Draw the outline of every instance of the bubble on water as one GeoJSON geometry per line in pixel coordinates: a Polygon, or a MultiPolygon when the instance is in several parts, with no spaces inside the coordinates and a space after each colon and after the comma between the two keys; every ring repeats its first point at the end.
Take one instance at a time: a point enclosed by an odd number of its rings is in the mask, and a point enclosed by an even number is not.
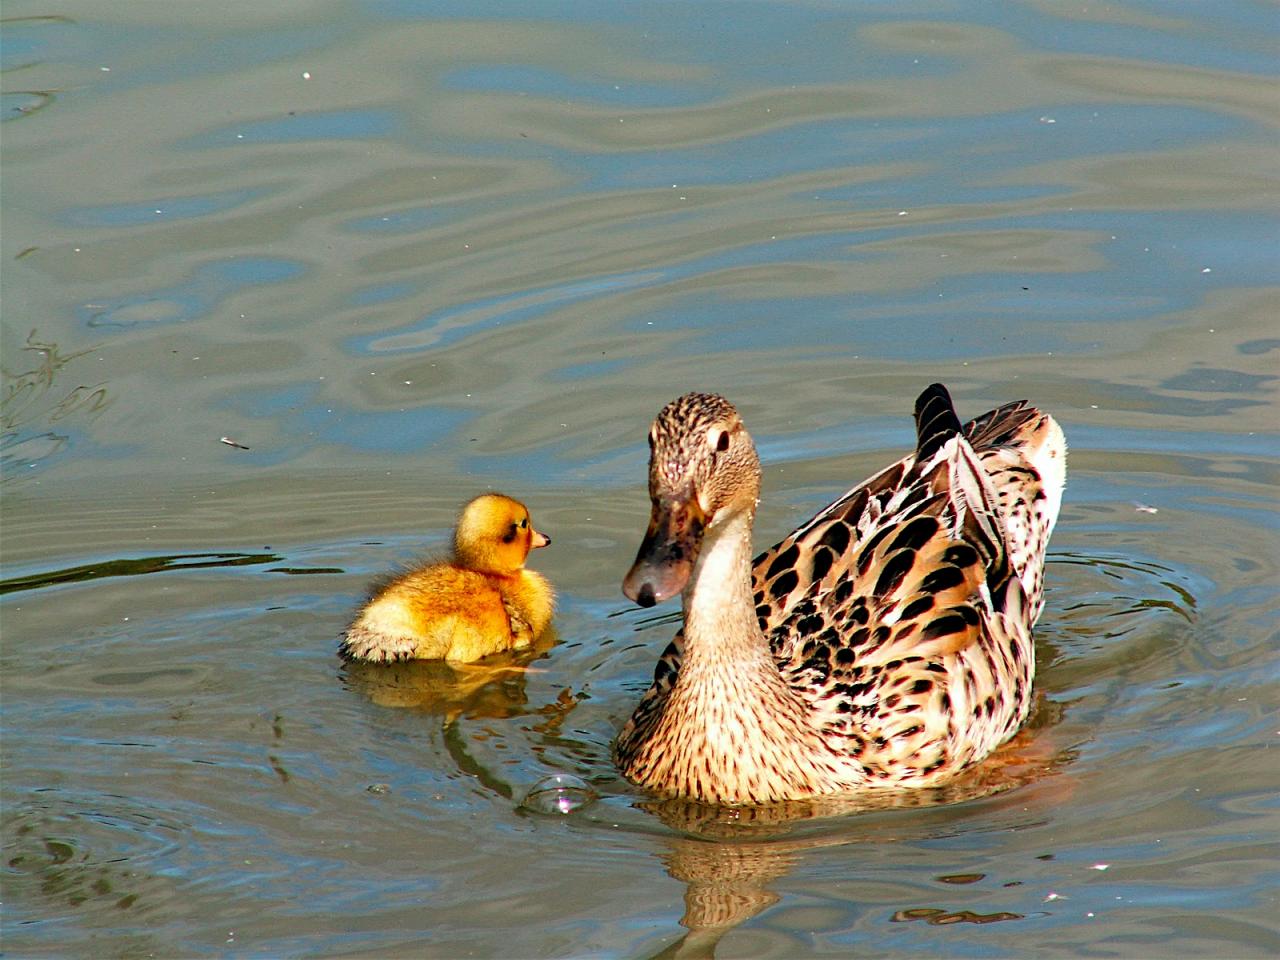
{"type": "Polygon", "coordinates": [[[575,812],[594,802],[598,797],[596,791],[579,777],[570,774],[556,773],[542,778],[531,787],[521,802],[523,808],[537,813],[553,815],[567,815],[575,812]]]}

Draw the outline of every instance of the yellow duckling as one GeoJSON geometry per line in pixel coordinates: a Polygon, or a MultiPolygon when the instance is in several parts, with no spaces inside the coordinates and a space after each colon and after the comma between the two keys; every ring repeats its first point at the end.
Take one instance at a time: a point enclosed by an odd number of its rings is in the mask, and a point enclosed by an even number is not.
{"type": "Polygon", "coordinates": [[[413,659],[439,659],[467,662],[498,652],[527,647],[549,626],[554,604],[554,591],[544,576],[523,567],[531,549],[547,546],[551,540],[534,529],[526,505],[497,493],[478,496],[464,507],[455,532],[454,556],[448,561],[428,564],[396,578],[377,591],[347,631],[339,652],[347,659],[383,662],[413,659]]]}

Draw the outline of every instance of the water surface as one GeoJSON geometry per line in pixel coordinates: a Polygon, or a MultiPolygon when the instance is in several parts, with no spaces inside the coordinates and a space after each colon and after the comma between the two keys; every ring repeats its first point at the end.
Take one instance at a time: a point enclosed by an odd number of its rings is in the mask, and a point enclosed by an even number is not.
{"type": "Polygon", "coordinates": [[[1278,453],[1275,11],[1253,3],[920,3],[588,4],[415,4],[6,4],[3,27],[3,648],[3,889],[5,948],[15,955],[799,956],[1271,956],[1280,951],[1276,626],[1278,453]],[[911,445],[913,397],[935,378],[949,383],[965,416],[1022,396],[1057,415],[1071,444],[1068,492],[1048,563],[1047,608],[1037,635],[1042,702],[1009,767],[913,808],[848,812],[800,807],[743,814],[653,802],[615,776],[607,752],[673,630],[671,611],[630,610],[617,589],[646,523],[644,432],[658,407],[686,389],[721,390],[739,405],[766,462],[757,540],[763,546],[911,445]],[[459,503],[484,488],[520,495],[556,543],[534,559],[562,592],[554,640],[530,656],[470,670],[425,663],[379,670],[341,665],[335,643],[371,578],[443,546],[459,503]],[[528,788],[554,772],[582,777],[601,799],[563,818],[520,807],[528,788]]]}

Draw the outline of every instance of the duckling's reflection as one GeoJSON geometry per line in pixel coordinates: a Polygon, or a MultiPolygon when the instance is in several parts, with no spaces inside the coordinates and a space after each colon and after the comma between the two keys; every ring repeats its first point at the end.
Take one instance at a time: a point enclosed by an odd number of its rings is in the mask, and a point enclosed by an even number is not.
{"type": "Polygon", "coordinates": [[[388,664],[353,661],[343,664],[341,669],[348,686],[380,706],[407,708],[442,716],[450,723],[460,718],[506,718],[528,713],[526,683],[527,673],[540,669],[535,665],[556,643],[555,629],[548,629],[528,648],[519,652],[496,654],[473,663],[459,663],[437,660],[412,660],[388,664]]]}
{"type": "MultiPolygon", "coordinates": [[[[713,958],[721,937],[782,899],[768,885],[788,874],[808,851],[871,840],[886,841],[884,818],[843,821],[838,832],[804,833],[802,825],[829,818],[906,809],[934,808],[992,797],[1016,788],[1051,780],[1075,754],[1045,732],[1060,718],[1061,706],[1042,701],[1026,728],[983,762],[943,786],[927,790],[867,796],[793,801],[757,807],[722,807],[675,799],[646,801],[637,805],[680,834],[662,857],[670,876],[686,885],[684,914],[679,922],[688,932],[653,958],[713,958]]],[[[903,840],[922,832],[932,836],[947,819],[902,824],[903,840]]],[[[971,916],[973,922],[988,922],[996,917],[971,916]]],[[[935,909],[941,917],[966,918],[935,909]]],[[[1064,777],[1055,789],[1070,789],[1064,777]]],[[[1017,915],[1005,914],[998,919],[1015,919],[1017,915]]]]}

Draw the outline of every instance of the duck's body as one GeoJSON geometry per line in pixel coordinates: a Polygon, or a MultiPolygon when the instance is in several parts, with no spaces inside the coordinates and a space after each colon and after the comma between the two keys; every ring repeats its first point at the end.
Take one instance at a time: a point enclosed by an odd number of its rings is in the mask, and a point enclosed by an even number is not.
{"type": "Polygon", "coordinates": [[[944,387],[933,385],[917,401],[918,450],[847,493],[770,550],[751,561],[751,529],[761,473],[753,445],[734,407],[721,397],[691,393],[664,408],[651,431],[652,524],[623,590],[645,607],[682,591],[685,625],[658,663],[653,684],[615,742],[614,757],[627,778],[662,793],[721,803],[760,803],[888,788],[935,786],[992,751],[1017,730],[1028,714],[1035,665],[1031,628],[1040,612],[1044,550],[1058,512],[1065,475],[1066,444],[1056,421],[1021,402],[1003,406],[961,427],[944,387]]]}
{"type": "Polygon", "coordinates": [[[411,659],[440,659],[469,662],[494,653],[527,647],[548,627],[554,606],[554,592],[545,577],[523,567],[529,550],[547,545],[551,540],[534,530],[526,506],[501,494],[486,494],[471,501],[464,509],[456,531],[454,555],[450,560],[422,566],[394,579],[377,591],[348,629],[339,652],[350,660],[393,661],[411,659]]]}

